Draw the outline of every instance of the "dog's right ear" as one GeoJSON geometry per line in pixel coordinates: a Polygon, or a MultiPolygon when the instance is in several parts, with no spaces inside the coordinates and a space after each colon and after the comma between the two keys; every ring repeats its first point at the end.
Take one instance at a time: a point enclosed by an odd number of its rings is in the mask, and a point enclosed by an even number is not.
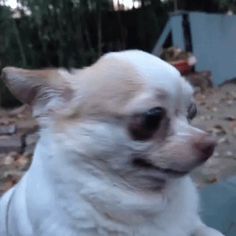
{"type": "Polygon", "coordinates": [[[60,109],[72,96],[72,90],[69,85],[68,81],[64,78],[63,73],[60,73],[60,70],[56,69],[33,70],[29,70],[12,67],[7,67],[2,70],[2,78],[11,92],[21,101],[32,106],[33,108],[33,114],[36,116],[45,116],[49,113],[56,110],[60,109]]]}

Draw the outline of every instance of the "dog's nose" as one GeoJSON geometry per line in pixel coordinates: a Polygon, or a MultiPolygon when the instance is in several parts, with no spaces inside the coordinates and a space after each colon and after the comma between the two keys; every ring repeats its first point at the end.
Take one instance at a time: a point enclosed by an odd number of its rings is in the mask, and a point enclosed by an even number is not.
{"type": "Polygon", "coordinates": [[[205,161],[213,154],[216,144],[216,140],[211,136],[207,134],[203,134],[205,135],[201,135],[197,141],[195,141],[194,146],[199,154],[199,159],[200,157],[201,161],[205,161]]]}

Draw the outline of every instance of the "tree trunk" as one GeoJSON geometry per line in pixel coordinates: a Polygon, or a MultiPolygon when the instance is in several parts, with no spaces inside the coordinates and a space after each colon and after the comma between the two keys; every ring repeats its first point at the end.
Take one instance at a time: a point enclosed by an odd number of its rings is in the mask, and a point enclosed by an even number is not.
{"type": "Polygon", "coordinates": [[[100,57],[102,53],[102,16],[101,12],[102,14],[101,4],[101,0],[98,0],[97,3],[97,21],[98,19],[97,24],[97,51],[98,57],[100,57]]]}

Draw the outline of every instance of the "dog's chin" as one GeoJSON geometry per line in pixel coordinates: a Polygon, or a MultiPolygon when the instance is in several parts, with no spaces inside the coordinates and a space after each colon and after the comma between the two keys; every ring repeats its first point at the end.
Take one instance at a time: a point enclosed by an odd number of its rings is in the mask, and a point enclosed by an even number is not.
{"type": "Polygon", "coordinates": [[[160,191],[164,189],[171,183],[176,180],[179,180],[189,174],[189,172],[181,172],[173,170],[167,169],[169,170],[160,169],[158,170],[156,170],[156,177],[150,176],[150,182],[154,187],[149,188],[149,190],[156,191],[160,191]]]}
{"type": "Polygon", "coordinates": [[[186,176],[191,171],[185,171],[173,169],[165,169],[158,166],[154,164],[146,159],[140,158],[135,158],[132,163],[136,170],[135,180],[136,179],[135,185],[143,189],[153,191],[159,191],[165,188],[168,183],[172,180],[180,178],[186,176]]]}
{"type": "Polygon", "coordinates": [[[186,170],[186,171],[169,168],[162,168],[145,159],[141,158],[135,158],[133,161],[133,165],[137,167],[138,168],[143,169],[147,171],[151,171],[153,174],[153,172],[158,174],[162,176],[175,177],[181,177],[188,174],[190,171],[191,170],[186,170]]]}
{"type": "Polygon", "coordinates": [[[162,168],[154,164],[146,159],[140,158],[135,158],[133,161],[133,165],[140,170],[142,170],[145,174],[145,176],[149,176],[151,181],[155,181],[156,180],[159,185],[160,183],[164,184],[169,180],[175,178],[179,178],[183,177],[188,174],[189,174],[190,170],[186,170],[186,171],[169,168],[162,168]]]}
{"type": "Polygon", "coordinates": [[[183,171],[171,169],[164,169],[156,166],[155,168],[158,169],[156,170],[166,175],[171,178],[175,178],[182,177],[188,174],[189,174],[190,171],[183,171]]]}
{"type": "MultiPolygon", "coordinates": [[[[159,170],[151,171],[145,170],[147,171],[140,171],[143,173],[135,175],[135,179],[134,182],[132,177],[131,181],[131,185],[137,189],[148,191],[157,192],[162,190],[165,189],[168,184],[174,180],[180,179],[180,178],[185,176],[185,175],[189,173],[183,172],[179,172],[171,170],[159,170]]],[[[130,178],[129,181],[130,183],[130,178]]]]}

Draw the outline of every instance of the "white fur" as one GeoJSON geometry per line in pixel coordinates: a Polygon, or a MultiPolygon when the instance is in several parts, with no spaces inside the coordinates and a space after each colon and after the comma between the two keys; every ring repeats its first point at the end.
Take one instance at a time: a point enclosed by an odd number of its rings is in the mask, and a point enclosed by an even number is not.
{"type": "MultiPolygon", "coordinates": [[[[3,196],[0,202],[0,236],[7,236],[155,236],[222,236],[222,234],[204,225],[198,215],[199,208],[197,190],[188,176],[167,180],[165,187],[158,191],[142,191],[130,185],[128,181],[115,173],[125,169],[131,152],[135,150],[136,152],[153,149],[152,156],[156,151],[153,146],[165,154],[164,148],[157,144],[131,141],[124,128],[112,123],[89,120],[64,124],[62,131],[52,122],[40,132],[41,136],[36,148],[32,164],[28,171],[17,185],[3,196]]],[[[151,102],[141,102],[149,98],[149,94],[155,94],[155,88],[164,88],[168,95],[167,107],[174,107],[168,112],[173,116],[172,129],[176,140],[189,138],[202,132],[186,124],[186,119],[181,115],[175,114],[176,106],[183,113],[191,93],[191,88],[181,77],[179,73],[171,66],[153,56],[139,51],[128,51],[121,53],[112,53],[103,57],[104,64],[111,59],[121,60],[135,68],[138,75],[146,86],[145,92],[138,95],[124,107],[123,111],[142,110],[151,102]],[[184,96],[179,96],[182,90],[184,96]]],[[[135,173],[134,177],[139,181],[139,173],[135,173]]],[[[160,160],[160,164],[167,165],[160,160]]],[[[83,86],[80,87],[83,93],[83,86]]]]}
{"type": "MultiPolygon", "coordinates": [[[[41,140],[37,147],[32,166],[20,183],[11,193],[13,196],[9,213],[9,234],[7,235],[5,231],[5,226],[3,222],[6,213],[1,211],[1,236],[13,235],[22,236],[42,235],[53,236],[93,235],[128,235],[147,236],[151,235],[170,236],[190,236],[201,224],[198,215],[198,202],[196,190],[191,181],[188,177],[182,179],[173,183],[160,194],[149,195],[144,193],[140,195],[133,192],[124,191],[118,186],[113,186],[113,183],[98,178],[99,176],[91,176],[82,171],[77,172],[76,168],[66,166],[64,155],[61,159],[60,154],[62,150],[58,149],[55,154],[56,158],[53,156],[54,142],[48,140],[44,141],[41,140]],[[104,217],[105,213],[111,217],[104,217]],[[47,145],[47,151],[44,150],[47,145]]],[[[4,204],[4,200],[12,196],[5,195],[1,202],[1,210],[4,204]]],[[[215,236],[221,234],[212,234],[215,236]]]]}

